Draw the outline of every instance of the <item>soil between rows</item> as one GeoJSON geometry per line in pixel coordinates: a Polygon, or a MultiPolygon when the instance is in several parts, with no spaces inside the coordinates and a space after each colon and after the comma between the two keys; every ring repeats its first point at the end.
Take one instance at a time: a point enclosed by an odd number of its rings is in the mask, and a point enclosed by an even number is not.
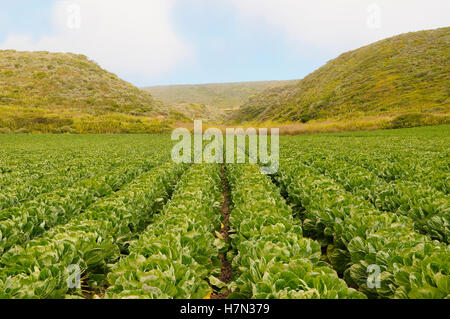
{"type": "MultiPolygon", "coordinates": [[[[229,234],[229,220],[231,212],[230,207],[229,193],[228,182],[226,178],[224,165],[222,163],[221,168],[222,179],[223,199],[222,207],[221,211],[223,216],[222,228],[219,231],[225,241],[229,240],[228,232],[229,234]]],[[[219,278],[222,282],[227,283],[231,281],[233,276],[231,263],[227,260],[226,255],[220,254],[219,256],[222,264],[221,273],[219,278]]],[[[211,295],[211,299],[226,299],[231,293],[230,289],[229,291],[222,293],[218,294],[214,293],[211,295]]]]}

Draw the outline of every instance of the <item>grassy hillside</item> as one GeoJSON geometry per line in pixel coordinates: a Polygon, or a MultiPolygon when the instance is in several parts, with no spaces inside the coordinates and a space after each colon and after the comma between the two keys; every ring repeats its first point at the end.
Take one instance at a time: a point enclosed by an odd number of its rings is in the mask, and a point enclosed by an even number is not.
{"type": "Polygon", "coordinates": [[[180,120],[187,119],[187,121],[198,120],[203,120],[212,123],[217,123],[221,122],[225,119],[231,114],[232,110],[222,109],[218,108],[212,105],[199,103],[178,103],[167,106],[171,111],[171,115],[176,117],[178,115],[180,120]]]}
{"type": "Polygon", "coordinates": [[[204,119],[216,122],[224,119],[252,96],[268,88],[287,84],[293,81],[262,81],[260,82],[246,82],[224,83],[193,85],[183,85],[161,86],[146,87],[144,90],[148,91],[157,99],[162,101],[173,110],[181,113],[191,119],[204,119]]]}
{"type": "Polygon", "coordinates": [[[0,51],[0,103],[4,105],[33,106],[70,109],[95,114],[100,114],[110,111],[137,114],[159,115],[164,113],[151,95],[120,79],[115,75],[106,71],[83,55],[66,54],[62,53],[34,52],[0,51]]]}
{"type": "Polygon", "coordinates": [[[231,116],[230,121],[239,123],[272,121],[277,122],[299,122],[303,123],[335,119],[344,121],[367,117],[376,117],[380,116],[393,118],[393,127],[413,126],[417,124],[436,124],[448,121],[450,106],[450,27],[440,29],[403,34],[343,54],[298,82],[269,89],[252,97],[236,112],[231,116]]]}
{"type": "Polygon", "coordinates": [[[106,71],[83,55],[41,52],[21,52],[8,50],[0,52],[0,128],[12,130],[33,131],[57,131],[62,128],[69,131],[83,131],[83,125],[88,132],[116,132],[122,126],[126,132],[127,123],[137,123],[138,126],[145,122],[153,122],[165,118],[167,114],[162,107],[162,103],[157,101],[149,94],[120,79],[115,75],[106,71]]]}

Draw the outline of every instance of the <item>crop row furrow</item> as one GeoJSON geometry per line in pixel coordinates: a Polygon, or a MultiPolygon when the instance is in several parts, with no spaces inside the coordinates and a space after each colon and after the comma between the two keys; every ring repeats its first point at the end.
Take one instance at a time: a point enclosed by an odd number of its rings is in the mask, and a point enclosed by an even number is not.
{"type": "Polygon", "coordinates": [[[138,176],[165,160],[167,156],[161,156],[160,159],[133,163],[129,163],[110,172],[104,173],[89,179],[79,181],[70,188],[58,190],[41,196],[32,201],[21,206],[6,210],[0,212],[0,255],[8,250],[15,245],[21,245],[29,240],[41,235],[46,231],[58,225],[62,225],[66,223],[75,216],[81,213],[92,204],[104,197],[109,195],[118,190],[124,185],[128,183],[138,176]]]}
{"type": "Polygon", "coordinates": [[[301,164],[296,159],[282,161],[279,174],[276,178],[288,196],[289,200],[295,207],[303,221],[303,228],[308,235],[321,240],[324,245],[328,245],[327,255],[335,268],[340,272],[344,272],[344,277],[349,284],[358,286],[360,290],[371,296],[390,298],[445,298],[450,296],[450,287],[447,283],[450,279],[449,247],[414,231],[411,221],[404,216],[378,211],[362,197],[349,193],[332,179],[323,175],[314,168],[301,164]],[[371,266],[380,270],[379,285],[373,282],[374,286],[369,283],[371,266]]]}
{"type": "Polygon", "coordinates": [[[130,246],[130,255],[120,261],[108,276],[109,287],[106,293],[106,298],[190,298],[199,299],[211,294],[210,284],[219,284],[217,277],[220,273],[220,266],[219,251],[225,244],[221,238],[214,236],[214,231],[220,227],[222,194],[220,171],[219,165],[213,164],[193,165],[177,185],[172,198],[136,242],[130,246]]]}
{"type": "Polygon", "coordinates": [[[363,197],[371,202],[377,209],[406,216],[412,220],[417,231],[448,244],[450,239],[450,201],[446,195],[434,189],[415,182],[396,180],[389,183],[379,178],[374,174],[367,170],[329,157],[327,160],[322,160],[314,161],[312,165],[317,168],[323,173],[331,177],[344,186],[346,190],[363,197]]]}
{"type": "Polygon", "coordinates": [[[97,158],[71,160],[55,169],[44,168],[40,171],[34,171],[31,176],[23,178],[16,178],[12,177],[12,181],[11,185],[5,184],[0,193],[0,210],[16,207],[37,196],[59,189],[68,187],[81,180],[93,177],[97,173],[103,170],[108,170],[114,167],[113,163],[102,161],[101,157],[97,158]]]}
{"type": "Polygon", "coordinates": [[[360,166],[370,171],[387,182],[396,181],[408,181],[423,184],[423,187],[431,187],[448,195],[450,190],[450,176],[448,168],[448,157],[427,161],[423,158],[423,154],[416,153],[409,158],[403,157],[395,160],[387,156],[367,155],[363,156],[357,155],[347,152],[342,158],[350,163],[360,166]]]}
{"type": "Polygon", "coordinates": [[[104,280],[110,266],[118,260],[121,252],[126,252],[129,242],[134,239],[146,226],[150,221],[153,214],[160,209],[169,197],[176,182],[186,167],[169,163],[153,169],[136,179],[121,190],[101,200],[93,205],[83,214],[78,215],[67,224],[53,228],[42,237],[28,242],[21,246],[15,246],[2,256],[0,260],[0,298],[64,298],[68,293],[77,295],[80,291],[67,285],[67,281],[71,274],[71,266],[78,268],[83,276],[83,285],[89,285],[89,290],[101,289],[104,284],[104,280]]]}
{"type": "Polygon", "coordinates": [[[297,157],[301,158],[307,165],[315,167],[322,173],[332,178],[338,183],[342,185],[346,190],[364,198],[369,201],[379,210],[398,214],[406,216],[412,220],[417,231],[424,234],[428,235],[432,238],[448,243],[450,239],[450,203],[448,196],[431,187],[423,185],[419,183],[400,180],[396,180],[388,182],[378,176],[365,168],[351,164],[334,156],[312,151],[312,152],[305,151],[299,152],[292,150],[292,153],[298,153],[297,157]]]}
{"type": "Polygon", "coordinates": [[[364,298],[365,296],[349,287],[326,262],[321,261],[321,248],[318,242],[303,237],[300,223],[293,218],[291,209],[285,202],[278,190],[268,177],[262,174],[256,165],[227,165],[227,175],[231,188],[233,207],[230,219],[232,246],[236,254],[233,259],[233,268],[236,273],[231,286],[233,292],[229,297],[240,298],[280,298],[309,299],[364,298]]]}

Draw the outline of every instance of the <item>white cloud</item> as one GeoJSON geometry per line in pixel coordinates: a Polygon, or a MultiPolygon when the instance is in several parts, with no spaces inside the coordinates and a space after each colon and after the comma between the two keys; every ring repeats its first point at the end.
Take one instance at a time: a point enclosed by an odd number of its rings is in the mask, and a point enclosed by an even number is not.
{"type": "Polygon", "coordinates": [[[127,79],[136,78],[151,80],[156,75],[170,71],[178,64],[191,57],[193,53],[193,49],[179,38],[173,29],[170,19],[171,11],[177,0],[77,0],[73,1],[57,1],[53,8],[52,17],[55,33],[44,35],[37,39],[25,34],[10,34],[0,46],[1,49],[31,50],[43,50],[55,52],[66,52],[81,53],[96,61],[103,67],[127,79]]]}
{"type": "Polygon", "coordinates": [[[281,33],[295,47],[301,48],[304,43],[335,53],[357,48],[363,45],[391,36],[406,32],[449,26],[450,0],[354,0],[260,0],[230,0],[243,20],[255,27],[261,27],[281,33]]]}

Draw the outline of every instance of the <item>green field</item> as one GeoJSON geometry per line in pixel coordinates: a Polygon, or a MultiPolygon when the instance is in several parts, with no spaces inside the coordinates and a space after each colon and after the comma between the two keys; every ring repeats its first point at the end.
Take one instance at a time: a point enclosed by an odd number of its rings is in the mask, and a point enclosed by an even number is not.
{"type": "Polygon", "coordinates": [[[280,137],[280,169],[272,176],[263,175],[256,164],[174,164],[169,156],[173,143],[167,135],[0,135],[0,298],[290,298],[301,299],[388,298],[428,298],[441,299],[450,297],[450,203],[449,199],[450,161],[450,126],[349,133],[280,137]],[[74,266],[81,272],[81,288],[69,286],[74,266]],[[379,276],[371,278],[374,265],[380,270],[379,276]],[[379,278],[379,286],[370,286],[373,278],[379,278]]]}

